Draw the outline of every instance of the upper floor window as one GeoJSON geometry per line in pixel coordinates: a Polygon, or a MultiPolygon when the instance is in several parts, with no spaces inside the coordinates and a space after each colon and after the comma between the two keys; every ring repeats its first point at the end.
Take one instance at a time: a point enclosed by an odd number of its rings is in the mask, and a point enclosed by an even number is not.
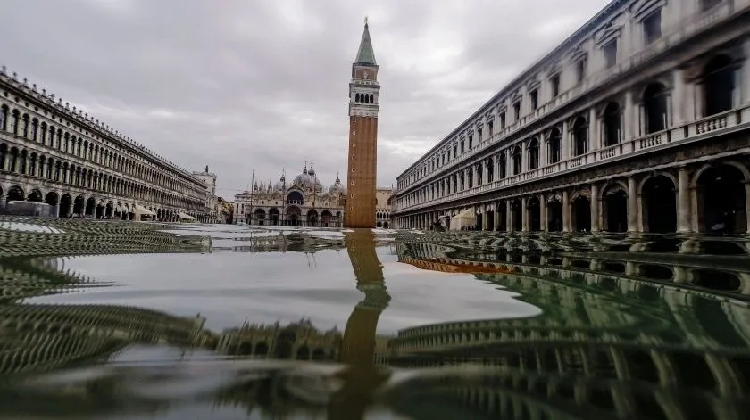
{"type": "Polygon", "coordinates": [[[536,110],[538,107],[538,91],[539,90],[535,89],[529,93],[530,100],[531,110],[536,110]]]}
{"type": "Polygon", "coordinates": [[[617,40],[613,39],[604,45],[602,48],[604,56],[606,68],[611,68],[616,64],[617,60],[617,40]]]}
{"type": "Polygon", "coordinates": [[[661,38],[662,34],[662,15],[660,9],[647,16],[642,22],[644,33],[645,44],[649,45],[661,38]]]}
{"type": "Polygon", "coordinates": [[[501,112],[499,115],[500,124],[500,128],[501,130],[505,128],[506,124],[506,121],[505,112],[501,112]]]}
{"type": "Polygon", "coordinates": [[[514,121],[518,121],[520,119],[521,103],[522,102],[517,102],[513,104],[514,120],[514,121]]]}
{"type": "Polygon", "coordinates": [[[702,11],[706,11],[722,3],[723,0],[703,0],[701,1],[702,11]]]}
{"type": "Polygon", "coordinates": [[[560,93],[561,81],[560,74],[554,74],[550,79],[550,84],[552,96],[552,98],[556,98],[560,93]]]}
{"type": "Polygon", "coordinates": [[[586,78],[587,72],[588,62],[587,57],[582,57],[576,64],[576,70],[577,82],[580,83],[586,78]]]}

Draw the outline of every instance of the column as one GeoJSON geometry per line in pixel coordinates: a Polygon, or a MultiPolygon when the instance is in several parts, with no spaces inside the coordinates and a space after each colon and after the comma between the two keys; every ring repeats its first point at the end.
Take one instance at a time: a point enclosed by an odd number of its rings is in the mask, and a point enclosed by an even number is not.
{"type": "Polygon", "coordinates": [[[522,228],[522,232],[528,232],[529,230],[528,216],[527,205],[527,198],[522,196],[521,201],[521,214],[522,228]]]}
{"type": "Polygon", "coordinates": [[[495,210],[493,214],[493,216],[494,230],[499,230],[500,222],[500,213],[499,209],[501,204],[499,202],[494,204],[494,208],[495,210]]]}
{"type": "Polygon", "coordinates": [[[674,126],[681,125],[685,120],[685,83],[684,70],[677,68],[672,73],[674,86],[671,97],[672,111],[672,125],[674,126]]]}
{"type": "Polygon", "coordinates": [[[633,177],[628,177],[628,216],[627,214],[628,221],[628,232],[638,232],[638,219],[637,192],[637,188],[636,179],[633,177]]]}
{"type": "Polygon", "coordinates": [[[591,196],[590,197],[590,205],[591,231],[592,233],[600,231],[599,218],[599,200],[598,185],[592,184],[590,187],[591,196]]]}
{"type": "Polygon", "coordinates": [[[743,45],[744,55],[745,59],[742,68],[741,96],[741,104],[743,105],[750,104],[750,38],[745,38],[743,45]]]}
{"type": "Polygon", "coordinates": [[[621,133],[622,133],[620,141],[624,143],[632,139],[637,131],[635,127],[635,119],[633,118],[634,112],[633,96],[631,91],[629,88],[625,94],[625,106],[622,113],[621,124],[621,133]]]}
{"type": "Polygon", "coordinates": [[[568,190],[562,190],[562,232],[571,232],[571,214],[570,195],[568,190]]]}
{"type": "Polygon", "coordinates": [[[588,151],[593,151],[598,150],[601,146],[601,139],[599,127],[599,122],[597,118],[596,112],[596,108],[592,107],[589,111],[588,124],[588,151]]]}
{"type": "Polygon", "coordinates": [[[482,213],[482,229],[483,231],[487,231],[488,229],[488,216],[487,211],[485,208],[482,213]]]}
{"type": "Polygon", "coordinates": [[[678,183],[677,206],[677,233],[683,233],[690,232],[690,216],[689,193],[689,184],[687,168],[681,166],[678,170],[678,183]]]}
{"type": "Polygon", "coordinates": [[[547,229],[547,213],[546,198],[544,194],[539,194],[540,206],[540,231],[545,232],[547,229]]]}
{"type": "Polygon", "coordinates": [[[569,159],[571,155],[571,137],[568,130],[568,124],[565,120],[562,123],[562,134],[561,143],[562,148],[561,153],[561,162],[569,159]]]}
{"type": "Polygon", "coordinates": [[[506,231],[508,232],[512,232],[513,230],[512,219],[512,215],[511,202],[507,199],[505,203],[506,207],[506,231]]]}

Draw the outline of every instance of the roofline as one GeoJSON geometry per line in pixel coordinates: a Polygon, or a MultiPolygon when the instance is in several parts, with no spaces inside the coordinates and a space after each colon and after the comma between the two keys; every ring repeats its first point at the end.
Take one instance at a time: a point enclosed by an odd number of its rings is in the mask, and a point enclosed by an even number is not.
{"type": "Polygon", "coordinates": [[[466,128],[466,124],[477,116],[488,110],[499,98],[503,96],[520,81],[529,76],[530,73],[551,57],[573,44],[580,42],[582,37],[597,26],[603,16],[611,14],[612,12],[631,0],[613,0],[550,51],[524,70],[517,76],[509,82],[499,91],[462,122],[453,130],[419,158],[411,165],[395,178],[398,179],[414,168],[422,159],[440,147],[443,143],[456,135],[466,128]]]}

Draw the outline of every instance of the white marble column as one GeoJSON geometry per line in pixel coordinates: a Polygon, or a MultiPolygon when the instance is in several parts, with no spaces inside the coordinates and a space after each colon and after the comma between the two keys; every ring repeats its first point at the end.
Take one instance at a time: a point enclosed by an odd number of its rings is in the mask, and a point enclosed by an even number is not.
{"type": "Polygon", "coordinates": [[[561,125],[562,125],[562,130],[561,148],[562,146],[561,155],[561,161],[564,161],[570,158],[571,154],[571,137],[568,129],[568,125],[567,121],[563,121],[561,125]]]}
{"type": "Polygon", "coordinates": [[[628,222],[628,232],[638,232],[638,217],[637,194],[637,185],[635,177],[628,177],[628,192],[627,196],[628,202],[628,212],[627,216],[628,222]]]}
{"type": "Polygon", "coordinates": [[[677,214],[678,218],[677,229],[677,233],[683,233],[690,232],[690,215],[689,184],[687,167],[680,167],[678,171],[678,182],[677,205],[677,214]]]}
{"type": "Polygon", "coordinates": [[[600,232],[599,219],[599,200],[598,185],[592,184],[590,187],[591,196],[590,197],[590,208],[591,228],[591,232],[600,232]]]}
{"type": "Polygon", "coordinates": [[[599,122],[597,118],[596,109],[597,108],[593,107],[589,111],[589,115],[588,119],[589,123],[588,130],[588,151],[593,151],[598,150],[601,146],[601,137],[599,127],[599,122]]]}
{"type": "Polygon", "coordinates": [[[571,218],[571,210],[570,195],[567,190],[562,190],[562,232],[570,232],[572,227],[571,218]]]}
{"type": "Polygon", "coordinates": [[[524,197],[521,200],[521,216],[522,232],[528,232],[529,230],[529,220],[527,208],[527,199],[528,198],[524,197]]]}
{"type": "Polygon", "coordinates": [[[742,68],[742,81],[740,85],[741,91],[741,104],[744,105],[750,104],[750,37],[746,37],[743,43],[744,57],[745,57],[744,62],[742,68]]]}
{"type": "Polygon", "coordinates": [[[546,198],[544,194],[540,194],[538,198],[539,198],[540,202],[540,231],[545,232],[547,229],[547,205],[546,198]]]}
{"type": "Polygon", "coordinates": [[[493,218],[494,230],[499,230],[500,222],[500,213],[499,209],[501,204],[498,202],[499,203],[495,203],[494,208],[495,210],[493,214],[493,218]]]}
{"type": "Polygon", "coordinates": [[[629,88],[625,93],[624,108],[622,111],[621,126],[621,133],[622,133],[620,141],[624,143],[632,139],[637,131],[637,128],[635,124],[633,97],[631,90],[629,88]]]}

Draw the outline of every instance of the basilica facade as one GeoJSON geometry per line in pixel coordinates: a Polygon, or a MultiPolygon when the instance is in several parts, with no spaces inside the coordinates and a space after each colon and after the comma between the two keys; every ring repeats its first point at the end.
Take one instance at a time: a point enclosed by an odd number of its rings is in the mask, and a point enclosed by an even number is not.
{"type": "Polygon", "coordinates": [[[333,185],[327,188],[323,186],[312,167],[308,169],[306,163],[303,172],[290,181],[283,174],[277,183],[252,182],[252,189],[235,195],[234,212],[233,220],[234,224],[243,224],[259,226],[304,226],[341,227],[343,222],[345,189],[338,176],[333,185]]]}

